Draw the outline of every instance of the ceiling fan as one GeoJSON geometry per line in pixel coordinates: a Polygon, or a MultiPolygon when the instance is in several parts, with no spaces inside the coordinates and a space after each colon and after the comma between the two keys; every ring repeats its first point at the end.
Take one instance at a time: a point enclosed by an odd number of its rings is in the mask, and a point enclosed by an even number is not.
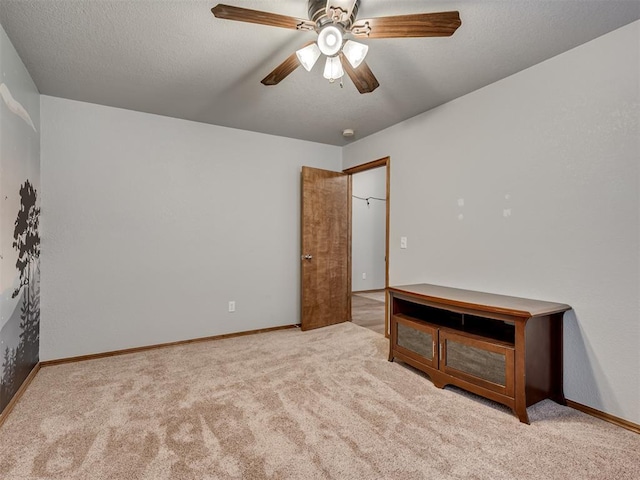
{"type": "Polygon", "coordinates": [[[380,84],[364,60],[369,47],[349,38],[395,38],[451,36],[462,23],[458,11],[401,15],[356,20],[360,0],[308,0],[308,20],[283,15],[220,4],[212,8],[212,13],[218,18],[279,27],[303,31],[315,31],[318,35],[317,42],[309,42],[292,54],[260,82],[265,85],[276,85],[301,65],[309,72],[323,53],[326,57],[325,67],[323,76],[331,82],[341,78],[346,71],[360,93],[368,93],[374,91],[380,84]]]}

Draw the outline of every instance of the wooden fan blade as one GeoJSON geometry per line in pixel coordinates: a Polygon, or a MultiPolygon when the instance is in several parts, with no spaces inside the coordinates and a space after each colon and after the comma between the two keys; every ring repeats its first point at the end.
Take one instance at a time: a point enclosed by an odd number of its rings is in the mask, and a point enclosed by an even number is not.
{"type": "Polygon", "coordinates": [[[364,60],[355,70],[351,65],[345,56],[340,52],[340,59],[344,70],[353,82],[356,87],[361,94],[373,92],[380,84],[364,60]]]}
{"type": "Polygon", "coordinates": [[[295,52],[286,59],[286,60],[279,65],[271,72],[267,76],[261,80],[261,83],[266,86],[273,86],[278,84],[297,68],[300,64],[295,52]]]}
{"type": "MultiPolygon", "coordinates": [[[[295,51],[263,79],[261,83],[267,86],[272,86],[278,84],[298,67],[300,64],[295,51]]],[[[302,49],[316,42],[311,41],[304,44],[300,49],[302,49]]]]}
{"type": "Polygon", "coordinates": [[[351,32],[355,37],[368,38],[394,38],[417,37],[430,37],[451,36],[461,24],[460,16],[458,11],[449,11],[451,12],[428,13],[383,17],[368,19],[357,20],[352,27],[351,32]]]}
{"type": "Polygon", "coordinates": [[[211,10],[216,18],[239,21],[277,27],[309,31],[315,30],[315,23],[311,21],[283,15],[231,6],[222,4],[218,4],[211,10]]]}

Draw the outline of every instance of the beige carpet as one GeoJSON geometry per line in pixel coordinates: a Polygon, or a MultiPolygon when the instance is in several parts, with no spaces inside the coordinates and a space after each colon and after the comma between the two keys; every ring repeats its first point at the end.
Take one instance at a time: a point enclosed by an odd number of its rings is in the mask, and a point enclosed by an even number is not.
{"type": "Polygon", "coordinates": [[[0,431],[0,476],[3,480],[26,479],[94,480],[169,479],[325,479],[640,479],[640,436],[547,400],[529,410],[533,425],[525,425],[499,406],[453,389],[440,390],[412,370],[387,360],[387,339],[359,326],[348,323],[308,332],[290,330],[163,349],[42,369],[0,431]]]}

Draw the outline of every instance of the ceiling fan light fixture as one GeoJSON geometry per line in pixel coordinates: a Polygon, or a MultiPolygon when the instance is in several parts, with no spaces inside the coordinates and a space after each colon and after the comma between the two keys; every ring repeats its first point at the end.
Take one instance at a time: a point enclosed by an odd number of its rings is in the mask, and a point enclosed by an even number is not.
{"type": "Polygon", "coordinates": [[[453,35],[462,23],[459,11],[432,12],[379,17],[357,20],[360,0],[308,0],[308,19],[304,19],[273,13],[229,5],[219,4],[210,9],[216,18],[290,29],[305,32],[315,31],[318,36],[316,45],[320,55],[314,46],[306,48],[311,42],[290,55],[263,79],[261,83],[269,86],[278,84],[302,64],[309,72],[323,53],[327,58],[323,76],[332,82],[339,78],[341,88],[345,69],[356,88],[362,94],[373,92],[379,86],[379,82],[365,61],[368,50],[368,46],[351,41],[346,38],[391,38],[446,37],[453,35]]]}
{"type": "Polygon", "coordinates": [[[319,32],[318,37],[317,44],[321,52],[325,55],[329,57],[336,55],[342,47],[343,39],[343,33],[341,29],[332,24],[326,26],[319,32]]]}
{"type": "Polygon", "coordinates": [[[343,52],[345,56],[353,68],[357,68],[364,60],[367,54],[369,46],[358,42],[348,40],[345,44],[343,48],[343,52]]]}
{"type": "Polygon", "coordinates": [[[296,51],[296,55],[300,63],[307,71],[311,71],[321,54],[321,52],[317,45],[314,43],[296,51]]]}
{"type": "Polygon", "coordinates": [[[324,75],[323,73],[324,78],[332,82],[344,75],[344,71],[338,56],[334,56],[332,57],[328,57],[325,64],[324,75]]]}

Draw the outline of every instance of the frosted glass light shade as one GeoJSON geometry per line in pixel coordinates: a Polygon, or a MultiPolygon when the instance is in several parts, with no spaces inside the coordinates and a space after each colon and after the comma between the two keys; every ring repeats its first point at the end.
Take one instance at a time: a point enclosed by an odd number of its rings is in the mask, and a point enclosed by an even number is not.
{"type": "Polygon", "coordinates": [[[332,81],[336,79],[341,78],[344,74],[343,68],[341,64],[340,60],[338,56],[330,57],[327,58],[323,75],[325,79],[332,81]]]}
{"type": "Polygon", "coordinates": [[[296,51],[296,55],[300,63],[307,71],[311,71],[321,54],[321,52],[317,45],[314,43],[296,51]]]}
{"type": "Polygon", "coordinates": [[[321,52],[325,55],[329,57],[337,54],[342,47],[343,39],[342,31],[337,27],[333,25],[328,25],[321,30],[318,36],[317,44],[321,52]]]}
{"type": "Polygon", "coordinates": [[[343,52],[349,62],[353,68],[357,68],[362,62],[366,56],[368,51],[369,46],[358,42],[348,40],[345,44],[343,48],[343,52]]]}

